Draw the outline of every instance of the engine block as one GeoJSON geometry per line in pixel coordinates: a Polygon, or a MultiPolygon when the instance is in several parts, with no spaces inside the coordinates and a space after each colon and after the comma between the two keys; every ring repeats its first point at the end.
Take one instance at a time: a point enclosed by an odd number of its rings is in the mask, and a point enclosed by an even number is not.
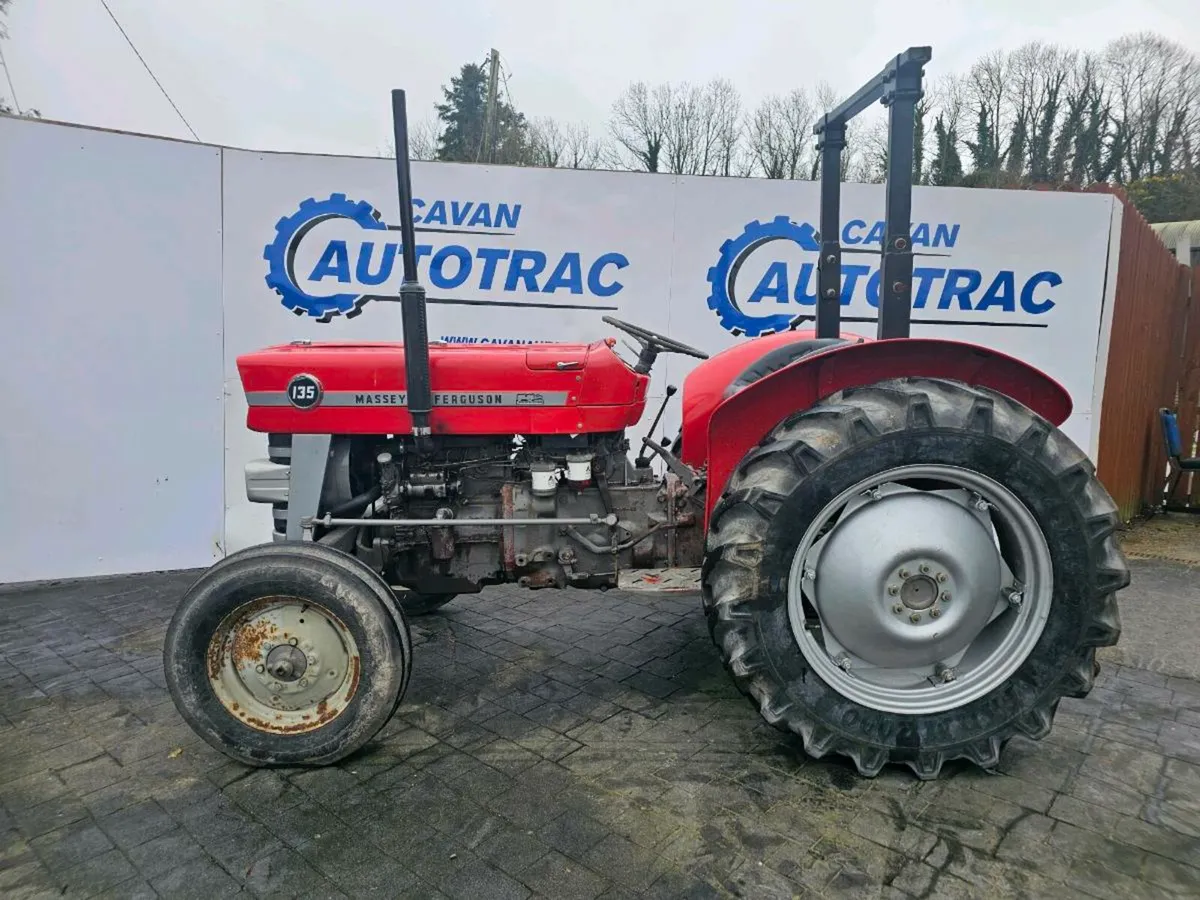
{"type": "MultiPolygon", "coordinates": [[[[419,466],[405,439],[339,437],[331,439],[318,512],[312,519],[312,538],[349,550],[384,575],[389,584],[424,593],[469,593],[489,584],[517,583],[527,587],[613,587],[626,570],[697,565],[704,545],[699,524],[701,503],[692,487],[671,471],[660,477],[650,467],[631,464],[624,435],[612,434],[504,440],[479,438],[448,440],[435,458],[423,457],[419,466]],[[342,516],[358,499],[360,524],[340,528],[321,525],[324,515],[342,516]]],[[[249,463],[246,474],[248,496],[274,505],[277,539],[284,539],[289,516],[290,442],[283,436],[271,436],[271,459],[249,463]]]]}

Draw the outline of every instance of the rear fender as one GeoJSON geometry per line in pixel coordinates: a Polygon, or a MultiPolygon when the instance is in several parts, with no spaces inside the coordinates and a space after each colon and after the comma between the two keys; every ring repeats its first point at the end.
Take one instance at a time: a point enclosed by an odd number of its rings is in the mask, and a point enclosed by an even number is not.
{"type": "Polygon", "coordinates": [[[1073,411],[1071,397],[1061,385],[1037,369],[1017,359],[977,345],[947,340],[907,338],[841,345],[801,359],[745,387],[719,404],[711,416],[708,427],[709,452],[704,527],[736,466],[782,420],[845,388],[863,386],[898,377],[925,377],[952,380],[995,390],[1022,404],[1059,427],[1073,411]]]}

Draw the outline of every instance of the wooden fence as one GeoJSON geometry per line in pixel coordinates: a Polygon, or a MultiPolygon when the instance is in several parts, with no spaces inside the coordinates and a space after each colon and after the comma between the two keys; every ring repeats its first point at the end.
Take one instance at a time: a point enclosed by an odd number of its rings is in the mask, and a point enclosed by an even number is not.
{"type": "MultiPolygon", "coordinates": [[[[1166,457],[1158,413],[1161,406],[1177,412],[1186,456],[1196,455],[1196,438],[1200,417],[1200,270],[1179,263],[1120,189],[1105,186],[1094,189],[1115,194],[1124,205],[1116,290],[1101,416],[1097,473],[1127,520],[1162,502],[1166,481],[1166,457]]],[[[1200,509],[1200,477],[1184,477],[1169,503],[1200,509]]]]}

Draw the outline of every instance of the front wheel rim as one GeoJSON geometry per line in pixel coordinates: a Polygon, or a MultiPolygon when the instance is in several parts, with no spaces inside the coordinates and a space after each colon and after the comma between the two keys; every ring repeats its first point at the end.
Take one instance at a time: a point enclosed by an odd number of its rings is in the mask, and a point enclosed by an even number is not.
{"type": "Polygon", "coordinates": [[[214,695],[228,713],[255,730],[276,735],[303,734],[324,727],[344,712],[358,691],[361,663],[357,642],[345,624],[327,608],[295,597],[270,596],[242,605],[226,616],[212,635],[207,650],[207,675],[214,695]]]}
{"type": "Polygon", "coordinates": [[[851,701],[878,711],[913,715],[933,714],[960,707],[988,694],[1007,681],[1033,651],[1046,625],[1053,597],[1053,570],[1048,544],[1035,517],[1011,491],[982,473],[956,466],[933,464],[888,469],[843,491],[820,511],[804,534],[794,556],[788,580],[788,613],[793,635],[805,660],[828,685],[851,701]]]}

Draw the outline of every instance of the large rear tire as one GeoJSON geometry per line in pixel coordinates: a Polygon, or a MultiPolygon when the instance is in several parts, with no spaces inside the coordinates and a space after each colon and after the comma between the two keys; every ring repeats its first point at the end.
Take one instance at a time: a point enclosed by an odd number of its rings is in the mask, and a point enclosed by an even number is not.
{"type": "Polygon", "coordinates": [[[711,633],[735,682],[771,724],[801,736],[807,754],[848,756],[863,776],[876,776],[888,762],[907,764],[922,779],[936,778],[945,762],[963,757],[985,768],[998,767],[1001,749],[1014,734],[1040,740],[1049,733],[1060,698],[1086,696],[1097,673],[1094,648],[1116,644],[1121,630],[1115,594],[1131,580],[1115,538],[1118,513],[1084,453],[1048,422],[1001,394],[951,381],[899,379],[841,392],[781,423],[739,466],[712,515],[703,572],[703,595],[711,633]]]}
{"type": "Polygon", "coordinates": [[[281,542],[252,547],[229,556],[209,568],[184,595],[169,626],[164,647],[164,666],[168,690],[183,719],[211,746],[235,760],[251,766],[332,764],[357,750],[384,728],[403,698],[412,672],[411,637],[406,619],[384,580],[354,557],[324,545],[310,542],[281,542]]]}

